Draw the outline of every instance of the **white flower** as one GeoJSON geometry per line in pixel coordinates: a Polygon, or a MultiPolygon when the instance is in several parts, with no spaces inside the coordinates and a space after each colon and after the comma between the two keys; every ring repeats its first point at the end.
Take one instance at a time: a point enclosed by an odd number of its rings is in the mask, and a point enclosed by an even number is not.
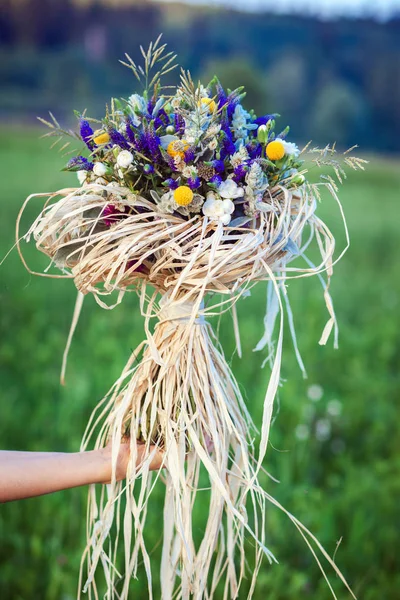
{"type": "Polygon", "coordinates": [[[132,153],[127,150],[122,150],[118,155],[117,159],[117,163],[119,167],[124,168],[128,168],[131,164],[132,163],[134,158],[132,154],[132,153]]]}
{"type": "Polygon", "coordinates": [[[97,177],[95,181],[96,184],[103,185],[107,185],[108,182],[102,177],[97,177]]]}
{"type": "Polygon", "coordinates": [[[231,179],[226,179],[228,180],[223,181],[218,188],[218,193],[222,198],[229,199],[238,198],[244,195],[244,191],[243,188],[239,187],[236,182],[231,179]]]}
{"type": "Polygon", "coordinates": [[[76,173],[80,184],[82,185],[86,182],[87,176],[87,171],[85,170],[80,170],[76,173]]]}
{"type": "Polygon", "coordinates": [[[208,145],[208,149],[210,150],[214,150],[216,149],[218,145],[218,141],[217,138],[214,137],[209,143],[208,145]]]}
{"type": "Polygon", "coordinates": [[[181,206],[176,203],[174,196],[174,192],[171,190],[165,193],[160,197],[154,190],[150,190],[150,194],[156,203],[158,208],[161,213],[167,213],[171,214],[174,212],[178,212],[183,215],[188,216],[192,213],[198,213],[201,211],[201,207],[203,203],[204,197],[199,194],[194,194],[193,199],[189,206],[181,206]]]}
{"type": "Polygon", "coordinates": [[[197,87],[196,92],[196,97],[202,97],[200,98],[207,97],[208,97],[208,92],[206,86],[205,88],[203,84],[201,84],[197,87]]]}
{"type": "Polygon", "coordinates": [[[250,158],[247,150],[245,146],[241,146],[240,149],[231,156],[230,161],[233,168],[237,167],[250,158]]]}
{"type": "Polygon", "coordinates": [[[206,139],[214,137],[218,134],[221,128],[221,125],[217,124],[213,123],[215,124],[210,125],[206,131],[204,136],[206,139]]]}
{"type": "Polygon", "coordinates": [[[189,178],[194,178],[197,176],[198,172],[196,167],[195,166],[191,166],[187,165],[183,168],[182,172],[182,176],[188,179],[189,178]]]}
{"type": "Polygon", "coordinates": [[[140,126],[140,120],[137,115],[138,112],[142,114],[147,112],[147,105],[146,101],[143,97],[138,94],[134,94],[130,96],[128,101],[131,108],[132,118],[132,122],[134,126],[140,126]]]}
{"type": "Polygon", "coordinates": [[[161,196],[160,201],[158,205],[161,211],[163,212],[172,214],[176,209],[177,205],[174,199],[173,192],[174,191],[168,191],[161,196]]]}
{"type": "Polygon", "coordinates": [[[172,108],[176,109],[180,107],[181,102],[181,98],[179,97],[175,97],[170,101],[172,108]]]}
{"type": "Polygon", "coordinates": [[[101,177],[105,175],[107,171],[107,167],[104,163],[98,162],[97,161],[94,165],[93,170],[94,174],[99,177],[101,177]]]}
{"type": "Polygon", "coordinates": [[[203,205],[202,210],[203,214],[208,217],[213,221],[220,222],[224,225],[228,225],[231,219],[231,214],[235,211],[235,206],[233,202],[229,199],[218,199],[212,191],[207,196],[207,200],[203,205]]]}
{"type": "Polygon", "coordinates": [[[295,156],[293,157],[298,157],[300,153],[300,151],[298,147],[295,143],[289,142],[285,140],[281,139],[278,140],[283,144],[285,152],[286,155],[295,156]]]}

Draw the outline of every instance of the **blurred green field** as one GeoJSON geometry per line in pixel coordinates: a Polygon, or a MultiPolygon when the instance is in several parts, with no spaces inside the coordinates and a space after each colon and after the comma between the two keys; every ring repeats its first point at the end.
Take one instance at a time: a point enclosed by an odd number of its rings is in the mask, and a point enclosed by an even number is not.
{"type": "MultiPolygon", "coordinates": [[[[320,286],[316,278],[293,281],[289,286],[300,348],[308,373],[308,379],[301,378],[287,329],[282,371],[283,380],[265,466],[281,483],[263,479],[264,487],[311,530],[332,556],[338,539],[342,538],[335,560],[360,600],[398,599],[400,578],[397,562],[398,548],[400,481],[400,438],[398,434],[399,366],[399,229],[400,165],[397,161],[375,158],[364,173],[352,173],[341,192],[351,237],[351,248],[336,268],[331,290],[340,327],[339,350],[317,344],[327,317],[320,286]]],[[[0,448],[7,449],[77,451],[90,412],[119,374],[131,350],[143,337],[142,323],[133,293],[114,311],[104,311],[90,298],[86,299],[69,358],[66,388],[59,385],[61,361],[76,294],[71,281],[45,279],[27,274],[15,249],[0,268],[0,448]]],[[[75,598],[80,557],[84,545],[86,492],[85,488],[0,506],[0,596],[2,600],[66,600],[75,598]]],[[[30,192],[51,191],[75,182],[75,175],[59,173],[63,158],[49,150],[47,142],[38,139],[39,131],[1,127],[0,161],[2,176],[0,235],[0,257],[4,256],[14,242],[15,221],[22,202],[30,192]]],[[[272,566],[264,561],[254,599],[295,600],[301,597],[325,600],[331,595],[308,549],[287,518],[272,506],[267,513],[268,543],[281,564],[272,566]]],[[[268,371],[260,369],[264,355],[251,352],[261,334],[264,309],[265,286],[260,284],[249,299],[242,300],[239,310],[244,358],[235,357],[231,323],[227,318],[222,321],[221,336],[256,423],[260,424],[268,371]]],[[[161,483],[156,489],[147,524],[149,548],[155,548],[152,557],[154,579],[157,583],[163,490],[161,483]]],[[[318,210],[335,231],[339,250],[345,244],[337,207],[328,196],[318,210]]],[[[48,261],[25,243],[25,255],[32,268],[43,269],[48,261]]],[[[132,587],[132,599],[147,599],[144,571],[132,587]]],[[[40,210],[41,199],[33,199],[23,219],[24,230],[40,210]]],[[[329,576],[339,599],[350,597],[332,571],[329,576]]],[[[246,598],[246,581],[240,597],[246,598]]],[[[201,530],[200,515],[196,529],[201,530]]]]}

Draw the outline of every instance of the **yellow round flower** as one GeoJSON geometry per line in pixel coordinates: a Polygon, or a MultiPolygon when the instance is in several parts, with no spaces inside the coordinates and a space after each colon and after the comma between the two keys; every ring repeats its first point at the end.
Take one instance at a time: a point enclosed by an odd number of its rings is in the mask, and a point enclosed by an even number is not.
{"type": "Polygon", "coordinates": [[[201,99],[201,104],[206,105],[208,106],[209,112],[213,113],[217,110],[217,106],[216,102],[212,99],[207,97],[205,97],[201,99]]]}
{"type": "Polygon", "coordinates": [[[193,191],[187,186],[179,186],[174,192],[174,198],[177,204],[181,206],[186,206],[190,204],[192,202],[193,198],[193,191]]]}
{"type": "Polygon", "coordinates": [[[101,133],[100,133],[94,137],[94,143],[97,145],[105,144],[109,142],[110,141],[110,137],[108,133],[103,133],[105,132],[101,133]]]}
{"type": "Polygon", "coordinates": [[[281,141],[277,140],[274,140],[267,145],[266,149],[266,153],[268,158],[273,161],[282,159],[285,154],[285,150],[284,146],[281,141]]]}
{"type": "Polygon", "coordinates": [[[183,160],[185,152],[189,147],[189,143],[185,140],[173,140],[168,144],[167,151],[168,154],[173,157],[180,156],[183,160]]]}

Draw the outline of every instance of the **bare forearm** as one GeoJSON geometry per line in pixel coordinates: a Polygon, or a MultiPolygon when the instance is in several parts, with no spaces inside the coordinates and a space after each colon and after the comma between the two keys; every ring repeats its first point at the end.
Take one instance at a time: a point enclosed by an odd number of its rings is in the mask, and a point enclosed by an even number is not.
{"type": "MultiPolygon", "coordinates": [[[[112,476],[112,450],[110,443],[101,449],[76,453],[0,451],[0,502],[4,502],[41,495],[61,490],[94,483],[106,483],[110,481],[112,476]]],[[[129,443],[120,443],[116,466],[115,477],[119,480],[125,478],[130,452],[129,443]]],[[[151,445],[151,461],[149,467],[153,471],[162,467],[163,457],[161,452],[151,445]]],[[[142,464],[144,445],[138,444],[136,450],[136,462],[137,468],[142,464]]]]}
{"type": "Polygon", "coordinates": [[[102,450],[74,453],[14,452],[0,451],[0,503],[49,493],[91,483],[103,482],[108,479],[111,468],[110,461],[102,450]]]}

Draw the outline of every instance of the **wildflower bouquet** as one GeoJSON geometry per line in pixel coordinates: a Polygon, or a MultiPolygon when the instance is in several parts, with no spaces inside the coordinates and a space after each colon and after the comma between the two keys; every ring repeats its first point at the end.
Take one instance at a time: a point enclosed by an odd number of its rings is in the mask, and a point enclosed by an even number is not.
{"type": "MultiPolygon", "coordinates": [[[[66,170],[77,172],[80,186],[50,194],[44,208],[23,239],[33,235],[37,246],[63,274],[49,276],[73,278],[79,293],[68,347],[84,295],[91,292],[102,307],[111,308],[122,301],[125,291],[137,291],[145,324],[146,340],[135,349],[120,376],[93,413],[81,447],[85,450],[94,437],[96,448],[111,440],[113,451],[112,482],[97,495],[94,488],[89,493],[88,538],[79,585],[97,597],[95,573],[99,560],[104,569],[108,598],[128,598],[129,583],[143,561],[152,598],[151,564],[146,543],[145,521],[149,497],[158,478],[165,482],[164,528],[161,567],[162,598],[212,598],[220,586],[226,598],[237,598],[246,570],[245,535],[255,540],[250,597],[263,555],[272,561],[276,560],[265,544],[265,502],[277,503],[257,482],[267,445],[274,398],[278,389],[283,333],[283,300],[290,311],[285,285],[287,278],[319,275],[330,316],[320,342],[325,343],[333,327],[337,338],[337,326],[328,288],[333,264],[334,236],[316,213],[321,187],[327,188],[338,202],[335,180],[329,176],[315,185],[307,182],[304,155],[287,137],[289,130],[275,131],[276,114],[257,116],[243,108],[243,88],[226,93],[216,76],[207,86],[195,85],[189,73],[182,71],[180,85],[174,90],[162,86],[160,78],[174,68],[174,58],[158,40],[144,53],[144,66],[138,66],[128,55],[125,63],[143,87],[142,92],[123,100],[112,99],[101,122],[79,114],[80,134],[63,130],[52,116],[49,136],[71,136],[85,148],[68,161],[66,170]],[[269,281],[264,335],[257,348],[268,346],[271,374],[266,393],[258,456],[253,441],[255,429],[239,388],[206,317],[231,310],[238,333],[235,304],[258,281],[269,281]],[[208,511],[201,542],[196,543],[191,512],[200,501],[199,478],[202,469],[209,479],[208,511]],[[116,481],[115,470],[121,438],[129,438],[131,457],[124,484],[116,481]],[[154,476],[148,468],[156,449],[163,451],[163,470],[154,476]],[[313,265],[306,252],[314,239],[321,254],[321,264],[313,265]],[[126,565],[119,566],[117,550],[122,531],[126,565]],[[144,461],[137,469],[138,444],[145,444],[144,461]],[[117,292],[116,302],[108,306],[101,298],[117,292]],[[276,343],[272,340],[275,318],[279,317],[279,331],[276,343]],[[303,259],[305,266],[288,266],[295,258],[303,259]],[[125,499],[123,520],[119,516],[123,494],[125,499]]],[[[340,180],[345,175],[334,148],[308,150],[317,165],[331,164],[340,180]]],[[[312,539],[330,562],[334,564],[308,531],[288,513],[310,545],[312,539]]],[[[354,168],[362,167],[362,161],[345,154],[343,162],[354,168]]]]}

